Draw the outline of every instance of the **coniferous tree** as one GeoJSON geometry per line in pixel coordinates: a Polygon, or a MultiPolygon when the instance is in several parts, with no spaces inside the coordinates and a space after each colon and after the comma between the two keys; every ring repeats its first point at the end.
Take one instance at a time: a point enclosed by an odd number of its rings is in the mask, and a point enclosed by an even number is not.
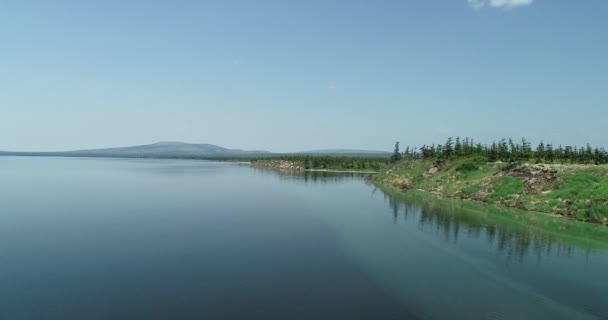
{"type": "Polygon", "coordinates": [[[533,152],[530,143],[524,138],[522,138],[521,142],[522,144],[520,148],[520,155],[519,159],[525,161],[529,161],[533,156],[533,152]]]}
{"type": "Polygon", "coordinates": [[[454,153],[453,142],[453,138],[451,137],[449,137],[446,142],[443,148],[443,157],[446,159],[448,159],[452,157],[454,153]]]}
{"type": "Polygon", "coordinates": [[[475,150],[475,154],[479,155],[484,153],[484,148],[481,143],[477,143],[475,150]]]}
{"type": "Polygon", "coordinates": [[[586,163],[591,163],[594,157],[593,150],[589,143],[586,146],[584,153],[583,161],[586,163]]]}
{"type": "Polygon", "coordinates": [[[311,169],[311,165],[310,156],[306,155],[308,156],[305,156],[304,163],[304,168],[307,169],[311,169]]]}
{"type": "Polygon", "coordinates": [[[490,162],[494,162],[498,160],[499,158],[499,151],[498,146],[495,141],[494,141],[489,149],[488,155],[488,159],[490,162]]]}
{"type": "Polygon", "coordinates": [[[545,158],[551,163],[553,163],[555,160],[555,153],[554,153],[552,144],[547,144],[545,152],[545,158]]]}
{"type": "MultiPolygon", "coordinates": [[[[514,143],[512,139],[501,139],[498,143],[494,141],[491,145],[475,144],[474,139],[466,138],[462,139],[458,138],[448,138],[445,144],[433,145],[429,146],[425,145],[420,148],[408,146],[402,154],[399,153],[399,143],[395,145],[395,152],[388,161],[393,162],[403,159],[436,159],[447,160],[457,157],[467,157],[475,155],[484,156],[489,162],[502,161],[510,162],[517,161],[534,161],[538,163],[546,162],[553,163],[603,164],[608,163],[608,154],[605,149],[593,148],[588,143],[585,147],[567,146],[554,149],[552,144],[545,144],[542,140],[534,150],[524,137],[519,143],[514,143]]],[[[344,167],[361,168],[367,165],[358,161],[351,161],[340,164],[344,167]]],[[[331,161],[325,160],[320,166],[331,165],[336,166],[331,161]]]]}
{"type": "Polygon", "coordinates": [[[455,142],[454,150],[454,154],[457,156],[462,156],[463,154],[463,149],[462,145],[460,141],[460,137],[456,137],[455,142]]]}
{"type": "Polygon", "coordinates": [[[543,142],[541,141],[538,146],[536,150],[536,163],[541,163],[545,158],[545,146],[543,142]]]}
{"type": "Polygon", "coordinates": [[[443,152],[444,154],[443,146],[442,144],[438,144],[436,148],[436,150],[438,157],[443,158],[443,152]]]}
{"type": "Polygon", "coordinates": [[[499,160],[504,161],[509,161],[509,157],[510,158],[508,145],[505,139],[502,139],[499,144],[498,147],[498,156],[499,160]]]}
{"type": "Polygon", "coordinates": [[[402,159],[402,156],[399,149],[399,142],[396,142],[395,145],[394,152],[391,158],[391,162],[396,162],[402,159]]]}

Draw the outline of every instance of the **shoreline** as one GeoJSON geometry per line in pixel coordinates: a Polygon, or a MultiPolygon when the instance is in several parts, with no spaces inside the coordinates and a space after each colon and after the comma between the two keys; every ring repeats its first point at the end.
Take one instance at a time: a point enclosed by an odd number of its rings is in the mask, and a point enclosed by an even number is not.
{"type": "Polygon", "coordinates": [[[414,191],[426,193],[440,198],[461,200],[501,208],[515,209],[573,221],[604,225],[608,226],[608,218],[605,213],[608,204],[597,190],[602,190],[607,183],[606,174],[608,167],[596,166],[538,164],[524,163],[516,166],[499,163],[483,163],[467,171],[462,171],[462,163],[467,159],[449,161],[440,165],[431,161],[414,161],[401,163],[388,167],[386,172],[381,172],[369,178],[368,182],[378,186],[393,188],[402,192],[414,191]]]}
{"type": "MultiPolygon", "coordinates": [[[[224,162],[239,165],[247,165],[253,168],[281,171],[304,172],[318,172],[368,175],[365,181],[378,187],[390,188],[398,192],[406,193],[412,191],[424,193],[438,198],[460,200],[500,208],[514,209],[570,221],[575,221],[608,226],[608,219],[604,216],[580,216],[571,208],[572,204],[581,203],[587,204],[588,210],[605,209],[607,203],[597,202],[593,199],[565,197],[559,198],[556,207],[553,200],[545,195],[560,189],[554,185],[548,184],[549,189],[543,189],[536,193],[527,193],[526,188],[531,185],[531,181],[542,179],[542,175],[537,175],[532,179],[522,179],[523,189],[518,193],[506,194],[496,199],[487,200],[492,191],[484,194],[478,191],[471,193],[463,193],[469,188],[480,182],[486,183],[485,187],[491,186],[492,181],[487,179],[504,178],[509,174],[494,170],[483,179],[472,181],[460,180],[454,172],[449,172],[447,181],[434,179],[442,172],[451,168],[442,168],[430,174],[430,170],[435,168],[433,164],[421,162],[412,163],[406,167],[400,167],[390,166],[380,171],[348,169],[322,169],[306,168],[302,165],[295,162],[282,160],[277,162],[261,161],[247,161],[232,159],[161,158],[155,157],[104,157],[94,156],[90,157],[55,155],[50,157],[75,158],[135,159],[184,160],[200,160],[224,162]],[[414,172],[419,171],[421,165],[424,169],[422,175],[418,176],[414,172]]],[[[549,168],[563,167],[567,169],[561,172],[571,173],[577,170],[590,168],[595,169],[603,167],[578,165],[540,165],[541,168],[549,168]]],[[[523,168],[539,170],[535,167],[539,165],[524,164],[523,168]]],[[[549,182],[554,184],[560,176],[556,172],[549,182]]],[[[502,163],[487,163],[486,166],[498,167],[502,163]]],[[[5,155],[0,156],[14,156],[19,157],[25,155],[5,155]]]]}
{"type": "Polygon", "coordinates": [[[462,165],[471,159],[463,158],[439,164],[433,161],[408,161],[389,165],[382,170],[332,169],[308,168],[301,162],[288,159],[272,159],[253,161],[250,165],[254,168],[287,172],[322,172],[366,174],[365,181],[378,187],[389,188],[405,193],[412,191],[420,192],[444,199],[462,200],[496,208],[514,209],[560,219],[608,226],[608,217],[605,212],[608,208],[608,202],[594,190],[608,187],[608,166],[592,166],[553,164],[535,164],[525,163],[514,166],[496,162],[486,162],[467,167],[462,165]],[[587,192],[584,196],[580,194],[581,190],[587,192]],[[580,178],[584,181],[581,187],[580,178]]]}
{"type": "Polygon", "coordinates": [[[267,159],[261,160],[253,161],[249,163],[252,168],[264,169],[282,171],[305,172],[317,172],[340,173],[346,173],[365,174],[374,175],[379,173],[378,171],[368,170],[364,168],[359,169],[319,168],[314,168],[306,167],[303,163],[286,160],[267,159]]]}
{"type": "Polygon", "coordinates": [[[586,223],[597,225],[606,225],[598,222],[587,221],[576,219],[563,215],[558,214],[532,210],[529,210],[516,207],[506,206],[495,204],[491,204],[478,200],[467,198],[456,197],[442,194],[435,191],[429,191],[422,189],[416,189],[406,190],[393,186],[374,181],[369,181],[375,186],[382,189],[383,188],[391,190],[392,192],[404,194],[409,193],[407,192],[419,193],[445,200],[455,200],[465,202],[473,203],[484,206],[495,208],[515,210],[534,214],[538,214],[549,217],[562,219],[562,220],[575,222],[586,223]]]}
{"type": "Polygon", "coordinates": [[[316,172],[323,172],[342,173],[351,173],[370,174],[376,174],[379,172],[371,171],[351,170],[347,170],[329,169],[304,169],[301,171],[316,172]]]}

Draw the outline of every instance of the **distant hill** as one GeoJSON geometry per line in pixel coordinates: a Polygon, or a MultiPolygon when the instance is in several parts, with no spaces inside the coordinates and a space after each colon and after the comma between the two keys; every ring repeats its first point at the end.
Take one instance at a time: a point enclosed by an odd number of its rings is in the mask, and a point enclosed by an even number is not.
{"type": "Polygon", "coordinates": [[[260,150],[251,151],[236,149],[229,149],[215,145],[209,144],[194,144],[179,142],[159,142],[153,144],[118,148],[98,149],[71,151],[70,153],[97,155],[104,154],[138,156],[152,156],[163,155],[167,156],[171,155],[188,156],[208,156],[231,155],[256,154],[265,154],[270,152],[260,150]]]}
{"type": "Polygon", "coordinates": [[[391,152],[381,151],[369,150],[347,149],[325,149],[321,150],[314,150],[299,152],[297,154],[314,156],[315,155],[343,156],[364,157],[387,157],[391,155],[391,152]]]}
{"type": "Polygon", "coordinates": [[[125,147],[108,148],[53,152],[20,152],[0,151],[0,155],[39,156],[94,157],[115,157],[138,158],[194,158],[217,159],[237,158],[246,157],[265,157],[295,155],[327,156],[346,157],[388,157],[392,153],[381,151],[377,151],[350,149],[335,149],[315,150],[292,153],[272,153],[268,151],[258,150],[252,150],[230,149],[211,144],[195,144],[180,142],[169,141],[151,144],[125,147]]]}
{"type": "Polygon", "coordinates": [[[126,147],[97,149],[54,152],[4,152],[4,154],[17,155],[48,156],[64,156],[87,157],[144,157],[157,158],[180,157],[197,157],[218,158],[239,156],[260,155],[270,155],[271,153],[267,151],[256,150],[252,151],[236,149],[230,149],[210,144],[194,144],[179,142],[174,142],[160,142],[152,144],[126,147]]]}

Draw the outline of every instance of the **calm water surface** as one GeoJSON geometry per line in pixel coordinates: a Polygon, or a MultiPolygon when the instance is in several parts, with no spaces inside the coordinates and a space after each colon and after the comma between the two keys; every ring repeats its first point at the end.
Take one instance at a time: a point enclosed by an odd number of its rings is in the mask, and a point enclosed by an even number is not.
{"type": "Polygon", "coordinates": [[[391,194],[364,183],[362,176],[318,174],[286,175],[256,170],[243,165],[202,161],[0,157],[0,319],[431,319],[608,319],[608,232],[606,227],[567,222],[533,214],[488,208],[464,202],[433,199],[427,196],[391,194]]]}

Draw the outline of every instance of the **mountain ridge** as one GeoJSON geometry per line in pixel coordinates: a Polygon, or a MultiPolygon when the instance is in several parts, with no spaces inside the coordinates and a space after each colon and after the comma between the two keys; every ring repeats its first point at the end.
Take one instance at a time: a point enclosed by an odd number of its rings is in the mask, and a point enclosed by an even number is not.
{"type": "Polygon", "coordinates": [[[269,155],[273,153],[262,150],[251,150],[231,149],[211,144],[197,144],[174,141],[163,141],[151,144],[121,147],[76,150],[49,152],[22,152],[0,151],[0,154],[7,155],[24,155],[47,156],[79,156],[83,157],[87,156],[94,157],[216,157],[254,155],[269,155]]]}
{"type": "Polygon", "coordinates": [[[177,141],[161,141],[155,143],[142,145],[119,147],[74,150],[66,151],[44,152],[22,152],[0,151],[0,155],[43,156],[63,156],[86,157],[137,157],[166,158],[173,157],[196,158],[198,157],[217,158],[255,156],[265,157],[270,156],[291,155],[336,156],[384,156],[389,154],[388,152],[368,150],[350,149],[330,149],[314,150],[291,153],[275,153],[264,150],[253,150],[231,149],[212,144],[204,143],[189,143],[177,141]]]}

